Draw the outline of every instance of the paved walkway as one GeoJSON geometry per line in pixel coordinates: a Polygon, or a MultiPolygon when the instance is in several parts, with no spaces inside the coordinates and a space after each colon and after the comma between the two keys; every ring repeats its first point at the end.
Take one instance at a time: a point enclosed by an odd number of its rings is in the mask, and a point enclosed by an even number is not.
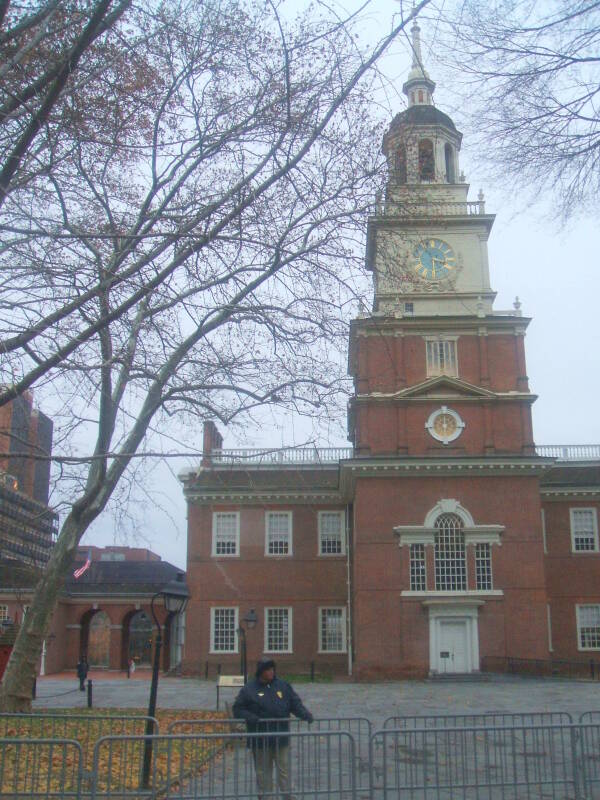
{"type": "MultiPolygon", "coordinates": [[[[600,709],[600,682],[553,679],[541,679],[486,675],[486,680],[468,681],[438,681],[434,680],[372,683],[298,683],[295,687],[306,705],[316,717],[366,717],[377,727],[390,715],[479,713],[499,711],[518,712],[547,711],[567,711],[575,716],[584,711],[600,709]]],[[[143,708],[147,706],[150,683],[140,675],[128,680],[120,674],[91,673],[93,684],[93,702],[95,708],[112,707],[143,708]]],[[[160,676],[157,706],[165,708],[216,709],[215,682],[188,678],[168,678],[160,676]]],[[[38,678],[35,708],[86,708],[86,694],[78,691],[75,674],[38,678]]],[[[222,696],[229,704],[235,698],[235,690],[224,690],[222,696]]]]}

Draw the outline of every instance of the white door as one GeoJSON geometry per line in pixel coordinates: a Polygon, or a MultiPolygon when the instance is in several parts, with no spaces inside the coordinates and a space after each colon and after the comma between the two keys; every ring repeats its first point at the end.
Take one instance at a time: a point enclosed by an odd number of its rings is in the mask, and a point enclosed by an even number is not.
{"type": "Polygon", "coordinates": [[[466,620],[442,620],[440,622],[440,648],[438,656],[439,671],[446,673],[463,673],[469,670],[467,627],[466,620]]]}

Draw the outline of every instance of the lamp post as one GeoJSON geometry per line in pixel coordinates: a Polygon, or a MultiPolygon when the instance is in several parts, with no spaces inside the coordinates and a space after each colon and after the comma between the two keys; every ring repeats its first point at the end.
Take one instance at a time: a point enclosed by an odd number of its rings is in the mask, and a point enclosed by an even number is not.
{"type": "MultiPolygon", "coordinates": [[[[240,622],[237,632],[240,639],[241,661],[241,667],[240,671],[244,678],[244,684],[247,684],[247,659],[246,632],[240,622]]],[[[254,609],[251,609],[242,620],[247,625],[248,629],[252,629],[256,626],[258,619],[257,615],[254,609]]]]}
{"type": "Polygon", "coordinates": [[[164,606],[169,615],[178,614],[183,612],[187,604],[189,593],[184,581],[184,573],[178,573],[175,580],[170,581],[164,588],[152,597],[150,609],[157,629],[157,635],[155,645],[148,713],[149,718],[146,723],[142,777],[142,787],[145,789],[149,788],[150,771],[153,745],[152,736],[154,732],[153,718],[155,715],[162,640],[161,626],[156,616],[153,603],[159,598],[163,599],[164,606]]]}

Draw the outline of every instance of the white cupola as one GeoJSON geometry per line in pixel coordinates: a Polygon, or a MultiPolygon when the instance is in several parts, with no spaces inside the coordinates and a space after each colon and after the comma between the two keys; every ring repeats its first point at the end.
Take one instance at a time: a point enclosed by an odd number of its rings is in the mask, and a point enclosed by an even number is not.
{"type": "Polygon", "coordinates": [[[411,70],[406,81],[403,86],[403,91],[406,95],[408,99],[408,106],[423,105],[432,105],[433,101],[432,96],[435,89],[435,82],[431,80],[423,65],[420,36],[420,27],[415,19],[412,29],[412,45],[413,57],[411,70]]]}

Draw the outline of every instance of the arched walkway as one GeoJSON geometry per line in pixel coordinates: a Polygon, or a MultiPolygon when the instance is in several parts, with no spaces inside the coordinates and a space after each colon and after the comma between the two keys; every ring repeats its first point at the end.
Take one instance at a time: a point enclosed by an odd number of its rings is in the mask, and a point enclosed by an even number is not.
{"type": "Polygon", "coordinates": [[[154,631],[154,627],[151,619],[145,611],[137,610],[127,614],[123,620],[122,661],[122,668],[126,669],[128,664],[132,659],[137,666],[151,666],[152,658],[154,631]]]}
{"type": "Polygon", "coordinates": [[[95,609],[91,609],[84,613],[81,619],[80,655],[85,655],[90,667],[108,668],[110,661],[110,619],[105,611],[95,609]]]}

